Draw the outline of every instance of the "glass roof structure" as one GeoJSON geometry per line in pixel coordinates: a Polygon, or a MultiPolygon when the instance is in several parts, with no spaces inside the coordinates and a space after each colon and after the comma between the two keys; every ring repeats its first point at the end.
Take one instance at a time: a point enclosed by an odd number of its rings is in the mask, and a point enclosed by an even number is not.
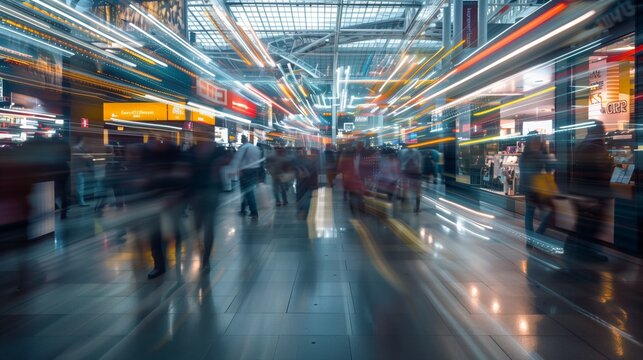
{"type": "MultiPolygon", "coordinates": [[[[443,0],[221,0],[187,0],[188,15],[187,24],[195,46],[216,60],[218,65],[235,74],[247,77],[262,77],[270,74],[271,69],[252,66],[252,59],[242,59],[243,44],[235,43],[234,31],[222,25],[222,16],[227,17],[231,23],[245,24],[244,32],[251,31],[268,51],[276,63],[284,65],[290,63],[310,73],[315,73],[318,79],[332,79],[334,68],[350,66],[352,77],[366,77],[371,73],[376,73],[378,65],[403,52],[410,52],[429,56],[439,50],[442,44],[442,15],[440,9],[444,4],[443,0]]],[[[488,16],[490,22],[508,24],[536,9],[531,0],[490,2],[488,16]]]]}
{"type": "MultiPolygon", "coordinates": [[[[231,0],[218,2],[214,0],[188,0],[188,30],[194,34],[195,44],[225,66],[229,66],[240,73],[250,71],[238,59],[230,43],[212,17],[213,7],[221,6],[231,18],[250,25],[253,31],[266,47],[274,50],[273,55],[278,62],[284,59],[279,55],[289,54],[313,69],[318,69],[325,77],[332,73],[334,51],[339,53],[338,66],[351,66],[355,76],[369,71],[363,71],[365,62],[376,64],[373,58],[397,53],[404,38],[404,30],[410,26],[414,16],[423,7],[423,3],[437,3],[441,1],[391,0],[368,1],[362,0],[231,0]]],[[[439,48],[439,39],[418,39],[413,49],[435,51],[439,48]]]]}

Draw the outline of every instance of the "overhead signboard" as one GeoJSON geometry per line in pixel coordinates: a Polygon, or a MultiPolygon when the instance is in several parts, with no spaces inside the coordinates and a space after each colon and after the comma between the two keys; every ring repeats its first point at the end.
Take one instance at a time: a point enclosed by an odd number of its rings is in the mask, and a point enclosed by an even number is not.
{"type": "Polygon", "coordinates": [[[226,89],[216,85],[214,82],[201,78],[197,78],[196,83],[196,88],[197,96],[210,102],[216,104],[224,106],[228,105],[228,95],[226,89]]]}
{"type": "Polygon", "coordinates": [[[193,122],[205,124],[210,125],[215,125],[215,117],[212,115],[199,112],[195,111],[191,111],[191,121],[193,122]]]}
{"type": "Polygon", "coordinates": [[[229,109],[246,116],[251,119],[256,118],[257,114],[257,108],[256,104],[237,94],[233,92],[228,92],[228,101],[227,106],[229,109]]]}
{"type": "Polygon", "coordinates": [[[462,17],[462,39],[465,40],[464,48],[471,47],[476,47],[478,38],[478,1],[463,1],[462,10],[463,10],[462,17]]]}
{"type": "Polygon", "coordinates": [[[184,121],[187,119],[186,115],[186,111],[184,107],[171,105],[167,105],[167,119],[171,121],[184,121]]]}
{"type": "Polygon", "coordinates": [[[163,121],[168,120],[168,105],[161,103],[128,102],[129,103],[103,103],[103,116],[104,120],[118,119],[122,120],[139,121],[163,121]]]}

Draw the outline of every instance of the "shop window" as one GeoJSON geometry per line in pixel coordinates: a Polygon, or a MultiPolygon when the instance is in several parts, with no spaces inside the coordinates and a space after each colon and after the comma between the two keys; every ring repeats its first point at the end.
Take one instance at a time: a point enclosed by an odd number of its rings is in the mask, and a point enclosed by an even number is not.
{"type": "Polygon", "coordinates": [[[601,121],[605,127],[606,133],[605,141],[615,164],[612,176],[612,183],[629,184],[633,179],[632,175],[634,168],[634,151],[636,147],[635,130],[632,125],[634,117],[634,98],[635,94],[634,77],[635,68],[634,57],[635,48],[634,35],[628,35],[608,45],[596,50],[588,56],[586,60],[574,69],[573,85],[576,90],[574,98],[574,107],[575,121],[578,128],[575,132],[575,142],[578,143],[586,138],[592,120],[601,121]]]}

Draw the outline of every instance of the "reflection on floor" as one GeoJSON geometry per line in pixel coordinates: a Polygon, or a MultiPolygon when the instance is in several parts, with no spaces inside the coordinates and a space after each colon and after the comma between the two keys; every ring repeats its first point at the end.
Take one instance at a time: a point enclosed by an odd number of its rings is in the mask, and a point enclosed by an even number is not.
{"type": "MultiPolygon", "coordinates": [[[[510,217],[472,209],[428,193],[420,215],[395,205],[392,220],[363,214],[352,216],[340,190],[325,189],[315,195],[308,218],[300,220],[294,205],[261,208],[258,224],[236,215],[237,200],[231,194],[216,223],[216,242],[210,274],[199,273],[200,243],[190,238],[183,243],[177,262],[174,246],[167,247],[171,270],[159,279],[146,280],[151,264],[146,242],[129,235],[121,238],[117,214],[78,214],[59,227],[56,240],[44,242],[25,251],[2,254],[0,261],[3,288],[0,309],[0,357],[8,359],[95,359],[179,358],[184,359],[403,359],[448,358],[643,359],[643,281],[640,265],[630,259],[611,257],[608,263],[585,263],[554,252],[526,249],[520,229],[510,217]]],[[[189,230],[189,215],[181,220],[189,230]]]]}

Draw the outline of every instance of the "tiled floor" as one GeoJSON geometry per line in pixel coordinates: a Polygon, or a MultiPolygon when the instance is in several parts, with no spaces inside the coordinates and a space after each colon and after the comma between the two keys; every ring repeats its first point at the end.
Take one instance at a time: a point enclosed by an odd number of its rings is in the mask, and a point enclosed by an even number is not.
{"type": "Polygon", "coordinates": [[[168,248],[170,270],[161,278],[149,280],[145,277],[152,263],[146,242],[129,235],[123,242],[117,236],[122,219],[140,214],[131,210],[128,214],[110,213],[98,219],[90,213],[71,213],[71,219],[57,225],[56,239],[45,241],[24,251],[0,254],[0,359],[165,359],[453,359],[476,358],[509,359],[643,359],[643,280],[640,262],[610,255],[609,263],[588,263],[540,250],[526,250],[517,219],[497,211],[482,210],[494,220],[442,202],[436,211],[437,198],[428,193],[419,216],[396,204],[393,213],[403,226],[369,215],[351,216],[339,190],[333,194],[328,189],[319,193],[307,220],[299,220],[294,206],[274,208],[269,204],[260,210],[260,222],[254,223],[237,215],[235,194],[225,197],[232,204],[219,211],[211,272],[203,276],[199,271],[201,245],[193,239],[186,240],[177,262],[173,245],[168,248]]]}

